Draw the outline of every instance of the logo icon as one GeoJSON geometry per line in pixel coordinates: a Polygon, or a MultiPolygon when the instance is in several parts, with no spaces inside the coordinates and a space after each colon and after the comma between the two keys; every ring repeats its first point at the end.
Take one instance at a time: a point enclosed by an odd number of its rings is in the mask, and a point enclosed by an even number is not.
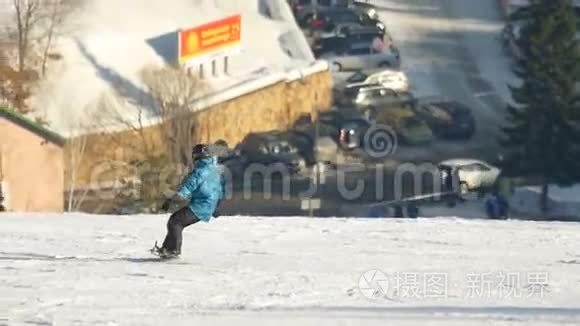
{"type": "Polygon", "coordinates": [[[362,295],[368,299],[375,299],[380,298],[386,295],[388,290],[389,283],[388,278],[385,273],[379,270],[370,270],[361,275],[359,282],[359,289],[362,295]]]}
{"type": "Polygon", "coordinates": [[[199,50],[199,39],[197,33],[192,33],[188,35],[187,34],[186,45],[186,52],[189,53],[193,53],[199,50]]]}
{"type": "Polygon", "coordinates": [[[396,133],[392,128],[386,125],[377,125],[372,126],[365,132],[363,140],[363,146],[366,153],[373,158],[378,159],[382,159],[395,153],[398,145],[398,141],[396,133]]]}

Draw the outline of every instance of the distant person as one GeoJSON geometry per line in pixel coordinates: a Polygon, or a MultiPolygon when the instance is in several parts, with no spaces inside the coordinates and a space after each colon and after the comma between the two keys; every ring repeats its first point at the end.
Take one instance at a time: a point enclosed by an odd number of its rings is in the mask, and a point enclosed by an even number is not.
{"type": "Polygon", "coordinates": [[[493,219],[507,219],[509,214],[509,205],[506,199],[500,194],[495,189],[485,203],[485,207],[488,218],[493,219]]]}
{"type": "Polygon", "coordinates": [[[216,158],[210,155],[208,146],[202,144],[198,144],[192,148],[193,168],[190,174],[185,178],[174,196],[163,203],[161,207],[162,211],[167,211],[176,204],[185,200],[189,199],[189,204],[173,213],[170,217],[167,223],[167,234],[161,249],[156,246],[152,249],[152,253],[156,254],[164,258],[178,257],[181,253],[183,229],[200,221],[208,222],[214,217],[218,216],[217,210],[220,203],[225,196],[225,190],[224,181],[218,169],[216,158]]]}

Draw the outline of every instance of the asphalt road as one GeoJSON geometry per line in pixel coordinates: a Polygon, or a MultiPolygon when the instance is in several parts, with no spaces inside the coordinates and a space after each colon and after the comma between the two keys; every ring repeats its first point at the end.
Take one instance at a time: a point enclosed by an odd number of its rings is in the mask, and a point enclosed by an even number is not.
{"type": "Polygon", "coordinates": [[[497,2],[493,0],[477,1],[455,0],[370,0],[378,7],[381,20],[385,22],[401,52],[403,62],[402,69],[407,72],[415,92],[419,96],[440,96],[457,100],[466,104],[472,109],[477,122],[477,132],[474,138],[469,141],[438,141],[428,147],[418,148],[399,148],[394,157],[399,160],[428,160],[433,161],[451,157],[473,157],[494,161],[500,149],[497,143],[499,128],[504,122],[505,107],[509,97],[508,85],[513,79],[510,69],[510,60],[503,51],[498,38],[503,22],[497,2]]]}

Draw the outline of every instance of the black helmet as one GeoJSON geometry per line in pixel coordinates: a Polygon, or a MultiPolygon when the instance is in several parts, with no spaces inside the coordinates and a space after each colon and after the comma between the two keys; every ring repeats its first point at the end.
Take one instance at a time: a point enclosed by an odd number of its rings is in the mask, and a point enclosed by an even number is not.
{"type": "Polygon", "coordinates": [[[208,157],[209,155],[209,150],[207,145],[203,144],[196,144],[192,149],[192,156],[194,160],[194,161],[201,158],[208,157]]]}

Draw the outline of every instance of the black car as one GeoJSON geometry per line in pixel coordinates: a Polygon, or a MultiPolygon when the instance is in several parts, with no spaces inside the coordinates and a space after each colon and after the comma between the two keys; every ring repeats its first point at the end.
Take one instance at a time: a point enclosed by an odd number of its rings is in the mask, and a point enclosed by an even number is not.
{"type": "Polygon", "coordinates": [[[437,137],[445,139],[468,139],[472,137],[476,130],[476,123],[471,111],[468,107],[454,100],[434,100],[421,103],[420,101],[415,107],[416,114],[427,123],[437,137]]]}
{"type": "Polygon", "coordinates": [[[300,150],[282,132],[276,131],[270,131],[272,132],[254,133],[248,134],[238,146],[238,150],[246,164],[256,163],[266,165],[281,165],[286,167],[289,172],[294,173],[300,172],[306,164],[304,159],[300,154],[300,150]]]}
{"type": "Polygon", "coordinates": [[[331,32],[338,24],[361,24],[361,17],[353,10],[345,8],[328,8],[324,9],[318,8],[309,13],[304,15],[304,18],[298,19],[299,27],[306,28],[313,30],[318,30],[327,33],[331,32]]]}
{"type": "Polygon", "coordinates": [[[325,9],[334,7],[343,8],[349,8],[352,4],[352,0],[289,0],[287,1],[291,8],[293,13],[297,20],[301,19],[306,15],[312,12],[317,9],[325,9]]]}
{"type": "Polygon", "coordinates": [[[313,7],[311,8],[304,8],[301,15],[296,16],[296,20],[298,24],[302,29],[311,31],[319,31],[325,33],[331,33],[338,25],[345,24],[359,24],[363,26],[375,27],[382,34],[384,34],[386,30],[385,24],[375,18],[371,18],[365,13],[357,9],[341,7],[313,7]]]}

